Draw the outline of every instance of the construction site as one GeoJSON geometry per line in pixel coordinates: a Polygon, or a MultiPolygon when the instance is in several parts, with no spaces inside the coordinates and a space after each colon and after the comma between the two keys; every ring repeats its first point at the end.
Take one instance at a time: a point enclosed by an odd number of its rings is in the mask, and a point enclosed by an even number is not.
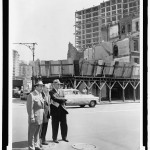
{"type": "MultiPolygon", "coordinates": [[[[82,89],[86,87],[87,91],[92,94],[99,97],[99,101],[108,100],[106,101],[119,100],[125,101],[126,100],[131,100],[135,101],[140,98],[140,65],[134,61],[134,57],[132,53],[134,49],[133,43],[129,39],[125,39],[117,42],[115,48],[113,47],[111,42],[103,42],[93,48],[89,48],[84,51],[82,56],[81,53],[78,61],[72,57],[77,58],[78,53],[72,53],[73,49],[71,52],[74,56],[68,55],[69,58],[65,60],[60,60],[40,61],[36,61],[34,65],[34,80],[41,80],[45,83],[52,83],[54,79],[59,79],[63,84],[64,82],[64,87],[79,89],[82,93],[82,89]],[[131,46],[133,49],[130,49],[131,46]]],[[[70,47],[71,50],[71,46],[70,47]]]]}
{"type": "Polygon", "coordinates": [[[78,11],[75,12],[75,46],[69,42],[68,46],[68,50],[67,59],[63,60],[40,60],[34,61],[33,66],[33,74],[32,79],[34,83],[37,80],[41,80],[45,83],[52,83],[54,79],[58,79],[64,83],[64,87],[78,89],[82,92],[83,87],[87,89],[87,92],[99,97],[99,101],[105,100],[110,102],[113,100],[131,100],[135,101],[140,98],[140,59],[139,20],[139,0],[110,0],[100,4],[100,5],[78,11]]]}

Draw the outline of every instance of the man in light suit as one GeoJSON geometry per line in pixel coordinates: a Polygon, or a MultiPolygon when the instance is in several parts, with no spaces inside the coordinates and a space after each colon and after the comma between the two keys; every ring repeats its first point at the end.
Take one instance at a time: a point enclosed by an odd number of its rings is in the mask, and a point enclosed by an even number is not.
{"type": "Polygon", "coordinates": [[[67,123],[66,114],[68,114],[68,110],[67,112],[65,105],[66,99],[65,99],[59,94],[59,90],[58,90],[60,86],[61,82],[57,79],[53,81],[53,88],[50,92],[51,100],[51,108],[52,124],[52,136],[53,142],[58,143],[59,143],[57,139],[58,130],[59,126],[59,122],[60,123],[61,131],[62,140],[66,142],[68,142],[67,135],[68,128],[67,123]]]}
{"type": "Polygon", "coordinates": [[[42,145],[48,145],[48,142],[46,142],[46,138],[45,140],[47,130],[48,124],[50,117],[50,101],[49,88],[48,84],[45,84],[43,88],[43,92],[41,93],[44,100],[44,109],[43,124],[42,125],[40,138],[41,138],[42,145]]]}
{"type": "Polygon", "coordinates": [[[44,107],[44,101],[42,97],[41,93],[43,89],[43,85],[42,81],[38,81],[35,85],[35,90],[28,95],[27,100],[27,105],[28,121],[28,146],[29,150],[41,150],[40,145],[39,137],[40,127],[43,121],[44,107]]]}

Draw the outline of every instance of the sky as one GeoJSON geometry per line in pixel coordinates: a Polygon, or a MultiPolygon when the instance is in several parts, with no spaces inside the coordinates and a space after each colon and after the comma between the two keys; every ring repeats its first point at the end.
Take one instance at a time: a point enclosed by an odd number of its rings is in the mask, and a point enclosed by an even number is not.
{"type": "Polygon", "coordinates": [[[32,43],[36,42],[38,45],[35,46],[35,59],[46,60],[54,60],[67,59],[68,45],[70,41],[75,47],[75,38],[74,34],[75,30],[74,23],[75,25],[75,12],[80,10],[88,8],[99,5],[104,0],[10,0],[9,9],[9,34],[10,40],[9,38],[10,45],[9,49],[12,53],[12,50],[17,50],[20,55],[20,60],[24,60],[28,61],[33,59],[32,53],[30,49],[24,45],[14,44],[12,43],[32,43]]]}

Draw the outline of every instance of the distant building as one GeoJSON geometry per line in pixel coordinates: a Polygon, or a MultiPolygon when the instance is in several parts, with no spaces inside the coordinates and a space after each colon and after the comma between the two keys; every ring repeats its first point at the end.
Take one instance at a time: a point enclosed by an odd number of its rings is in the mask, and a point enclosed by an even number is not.
{"type": "Polygon", "coordinates": [[[69,42],[68,47],[68,51],[67,58],[72,58],[74,60],[80,60],[78,59],[83,58],[83,52],[81,51],[77,51],[77,49],[73,46],[74,45],[69,42]]]}
{"type": "Polygon", "coordinates": [[[19,51],[13,50],[13,77],[15,80],[15,77],[19,76],[19,58],[20,56],[18,52],[19,51]]]}
{"type": "Polygon", "coordinates": [[[100,43],[102,41],[109,41],[113,39],[114,38],[119,36],[118,33],[119,29],[118,28],[118,23],[121,18],[125,18],[131,15],[138,14],[139,12],[139,0],[111,0],[101,3],[100,5],[85,9],[78,11],[75,12],[75,47],[79,50],[85,49],[89,47],[92,47],[92,45],[96,45],[100,43]]]}
{"type": "Polygon", "coordinates": [[[26,63],[21,63],[20,66],[20,77],[21,77],[25,79],[31,79],[32,75],[32,66],[30,65],[24,64],[26,63]]]}

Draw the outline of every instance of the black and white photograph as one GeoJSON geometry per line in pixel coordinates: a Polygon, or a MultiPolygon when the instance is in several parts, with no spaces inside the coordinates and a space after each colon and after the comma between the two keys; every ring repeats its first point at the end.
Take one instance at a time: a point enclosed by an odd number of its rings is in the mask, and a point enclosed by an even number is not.
{"type": "Polygon", "coordinates": [[[9,0],[9,87],[13,87],[9,91],[9,141],[8,150],[145,150],[143,143],[142,115],[143,93],[143,76],[142,72],[143,68],[143,45],[141,38],[143,39],[143,18],[141,18],[143,11],[143,0],[42,0],[9,0]]]}

